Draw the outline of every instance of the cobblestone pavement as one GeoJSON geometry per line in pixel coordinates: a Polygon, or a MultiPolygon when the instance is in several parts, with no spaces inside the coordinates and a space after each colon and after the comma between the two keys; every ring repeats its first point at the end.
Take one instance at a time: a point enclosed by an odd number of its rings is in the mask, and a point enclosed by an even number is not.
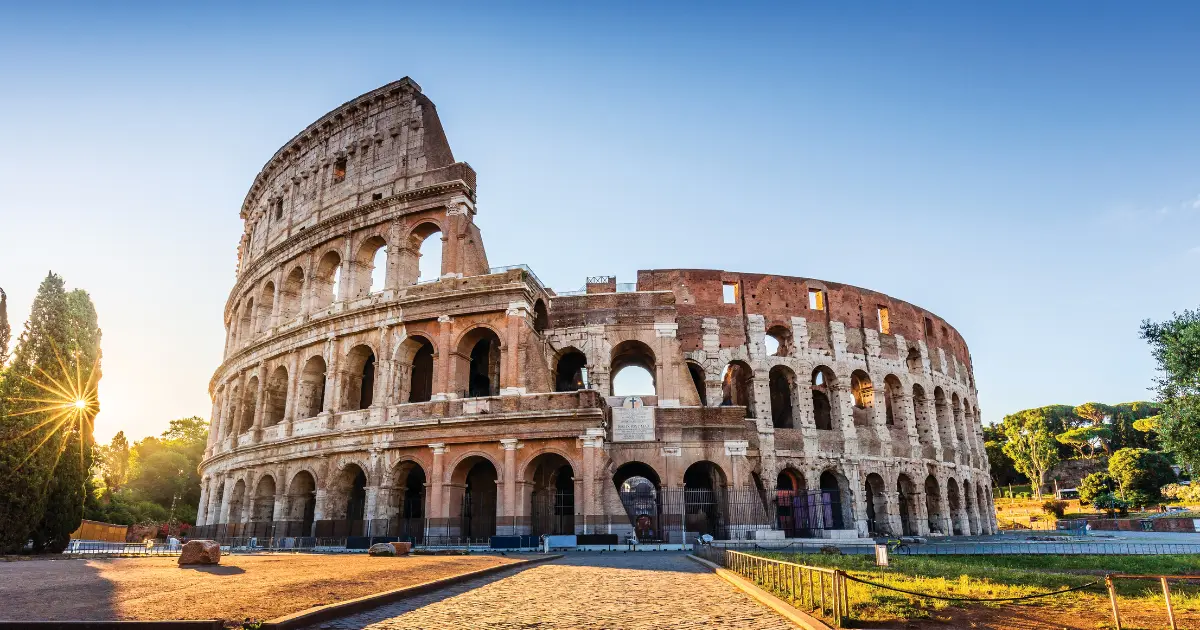
{"type": "Polygon", "coordinates": [[[575,628],[602,629],[700,628],[767,629],[794,628],[790,623],[680,553],[575,553],[551,562],[503,572],[323,624],[319,628],[332,629],[369,628],[373,630],[476,628],[488,629],[575,628]]]}

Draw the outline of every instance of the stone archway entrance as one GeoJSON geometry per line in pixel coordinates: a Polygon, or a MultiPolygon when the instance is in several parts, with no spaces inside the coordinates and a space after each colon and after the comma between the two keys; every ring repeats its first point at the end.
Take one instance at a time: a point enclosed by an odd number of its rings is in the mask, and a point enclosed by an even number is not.
{"type": "Polygon", "coordinates": [[[459,463],[453,474],[450,490],[450,535],[481,542],[487,541],[496,534],[497,516],[497,485],[498,475],[495,467],[487,458],[472,456],[459,463]]]}
{"type": "Polygon", "coordinates": [[[527,502],[530,521],[530,534],[536,536],[570,534],[575,533],[575,515],[574,472],[568,461],[560,455],[553,453],[545,453],[535,458],[529,465],[525,475],[525,479],[528,496],[527,502]]]}

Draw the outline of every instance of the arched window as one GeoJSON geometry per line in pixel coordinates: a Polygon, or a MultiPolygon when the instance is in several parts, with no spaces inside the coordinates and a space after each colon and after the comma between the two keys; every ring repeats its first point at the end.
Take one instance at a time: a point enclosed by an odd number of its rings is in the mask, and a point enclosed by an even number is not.
{"type": "Polygon", "coordinates": [[[442,234],[437,224],[430,222],[426,222],[419,225],[410,232],[407,241],[407,248],[408,252],[403,259],[401,274],[401,282],[407,284],[413,284],[438,280],[443,275],[442,262],[443,246],[444,244],[442,234]]]}
{"type": "Polygon", "coordinates": [[[369,294],[383,291],[386,287],[387,253],[387,245],[385,240],[377,235],[365,240],[360,246],[354,261],[355,273],[355,297],[364,297],[369,294]]]}
{"type": "Polygon", "coordinates": [[[315,301],[314,310],[324,308],[337,300],[340,282],[340,275],[341,257],[334,251],[329,251],[319,260],[314,276],[313,296],[315,301]]]}
{"type": "Polygon", "coordinates": [[[584,389],[588,386],[587,379],[586,355],[571,347],[560,354],[555,370],[555,392],[569,392],[584,389]]]}
{"type": "Polygon", "coordinates": [[[722,406],[746,406],[746,417],[754,419],[753,382],[753,371],[744,361],[732,361],[726,366],[722,381],[722,406]]]}
{"type": "Polygon", "coordinates": [[[865,480],[866,512],[868,531],[872,536],[883,535],[888,535],[892,534],[888,518],[887,505],[884,482],[881,476],[875,473],[869,473],[865,480]]]}
{"type": "Polygon", "coordinates": [[[843,511],[843,499],[842,492],[838,477],[831,471],[826,471],[820,475],[819,481],[820,491],[820,507],[821,521],[826,529],[845,529],[845,523],[843,511]]]}
{"type": "Polygon", "coordinates": [[[255,498],[253,512],[250,518],[251,522],[269,522],[273,520],[273,516],[275,499],[276,485],[273,477],[269,475],[264,475],[259,481],[256,487],[255,498]]]}
{"type": "Polygon", "coordinates": [[[612,375],[611,396],[621,396],[655,395],[657,390],[655,376],[656,360],[653,351],[644,343],[634,340],[629,340],[619,344],[613,349],[610,362],[610,371],[612,375]]]}
{"type": "Polygon", "coordinates": [[[304,272],[302,268],[298,267],[292,269],[285,280],[280,293],[280,322],[287,322],[292,320],[300,314],[304,280],[304,272]]]}
{"type": "Polygon", "coordinates": [[[907,366],[910,372],[920,374],[923,370],[923,364],[919,350],[915,347],[909,347],[906,360],[907,366]]]}
{"type": "Polygon", "coordinates": [[[945,395],[944,390],[940,387],[935,387],[934,394],[935,411],[941,445],[943,450],[943,461],[949,462],[954,461],[955,443],[955,429],[953,425],[953,413],[950,403],[945,395]]]}
{"type": "Polygon", "coordinates": [[[282,365],[275,368],[268,380],[264,393],[263,426],[267,427],[276,425],[284,419],[288,388],[288,376],[287,369],[282,365]]]}
{"type": "Polygon", "coordinates": [[[322,412],[324,407],[326,376],[326,364],[323,358],[319,356],[313,356],[306,361],[300,376],[297,418],[301,419],[314,417],[322,412]]]}
{"type": "Polygon", "coordinates": [[[487,459],[477,456],[467,458],[458,464],[451,477],[451,494],[448,506],[451,529],[457,525],[458,535],[475,540],[485,540],[496,534],[497,481],[498,475],[495,466],[487,459]]]}
{"type": "Polygon", "coordinates": [[[238,433],[244,433],[249,431],[253,426],[253,422],[256,411],[259,380],[257,376],[252,376],[247,382],[244,392],[241,412],[242,416],[238,433]]]}
{"type": "Polygon", "coordinates": [[[785,327],[780,325],[771,327],[767,330],[764,340],[766,347],[766,354],[769,356],[790,356],[792,352],[792,337],[790,331],[785,327]]]}
{"type": "Polygon", "coordinates": [[[469,397],[482,397],[499,395],[501,374],[501,343],[496,333],[486,327],[478,327],[465,334],[459,342],[458,351],[457,387],[462,396],[469,397]]]}
{"type": "Polygon", "coordinates": [[[899,380],[895,375],[890,374],[885,377],[884,386],[885,422],[886,426],[897,426],[897,419],[899,412],[897,405],[902,398],[902,386],[899,380]]]}
{"type": "Polygon", "coordinates": [[[623,464],[615,471],[613,478],[620,500],[631,521],[636,536],[640,542],[657,542],[665,539],[662,520],[663,502],[661,498],[660,478],[653,468],[646,464],[634,461],[623,464]]]}
{"type": "Polygon", "coordinates": [[[851,376],[851,392],[854,403],[853,415],[855,426],[868,426],[873,415],[874,399],[873,385],[868,374],[861,370],[855,370],[851,376]]]}
{"type": "Polygon", "coordinates": [[[366,409],[372,405],[375,370],[375,355],[371,348],[365,345],[358,345],[351,349],[347,357],[345,376],[347,380],[343,389],[345,397],[342,409],[348,411],[366,409]]]}
{"type": "Polygon", "coordinates": [[[238,327],[239,341],[240,345],[246,345],[253,339],[255,330],[254,322],[255,304],[254,299],[250,298],[246,303],[243,309],[240,322],[238,327]]]}
{"type": "Polygon", "coordinates": [[[832,372],[829,368],[822,366],[815,369],[812,376],[811,394],[813,401],[814,419],[817,430],[833,430],[833,408],[830,394],[835,380],[832,372]]]}
{"type": "Polygon", "coordinates": [[[708,406],[705,378],[703,368],[698,364],[689,361],[686,364],[693,384],[700,402],[701,406],[708,406]]]}
{"type": "Polygon", "coordinates": [[[793,428],[793,407],[792,402],[795,385],[795,374],[785,366],[775,366],[770,371],[769,376],[772,416],[772,423],[775,428],[793,428]]]}
{"type": "Polygon", "coordinates": [[[410,379],[409,402],[425,402],[430,400],[432,396],[433,374],[434,369],[433,360],[433,345],[427,340],[421,339],[421,345],[413,357],[410,379]]]}
{"type": "Polygon", "coordinates": [[[544,300],[539,299],[535,301],[533,309],[533,327],[535,331],[541,333],[548,327],[548,314],[544,300]]]}
{"type": "Polygon", "coordinates": [[[275,284],[269,281],[265,284],[258,303],[257,314],[255,318],[257,321],[255,329],[255,333],[261,333],[271,328],[275,294],[275,284]]]}

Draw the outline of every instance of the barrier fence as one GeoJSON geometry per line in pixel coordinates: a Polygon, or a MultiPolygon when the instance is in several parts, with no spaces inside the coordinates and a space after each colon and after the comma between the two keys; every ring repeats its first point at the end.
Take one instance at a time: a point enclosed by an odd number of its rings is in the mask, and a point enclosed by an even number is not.
{"type": "Polygon", "coordinates": [[[695,547],[696,555],[736,573],[787,602],[795,608],[808,611],[828,620],[836,627],[844,627],[850,619],[849,606],[846,588],[846,574],[842,570],[798,564],[705,545],[695,547]]]}
{"type": "Polygon", "coordinates": [[[1110,574],[1105,576],[1105,581],[1109,596],[1116,630],[1122,630],[1122,622],[1119,610],[1115,585],[1115,580],[1156,580],[1160,582],[1164,598],[1170,630],[1179,630],[1174,614],[1169,583],[1171,581],[1191,581],[1200,580],[1200,576],[1178,575],[1144,575],[1110,574]]]}

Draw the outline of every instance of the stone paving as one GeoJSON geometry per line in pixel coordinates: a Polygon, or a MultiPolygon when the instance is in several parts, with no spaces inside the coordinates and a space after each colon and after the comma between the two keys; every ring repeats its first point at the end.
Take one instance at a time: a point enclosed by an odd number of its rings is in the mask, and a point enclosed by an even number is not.
{"type": "Polygon", "coordinates": [[[578,553],[530,568],[509,570],[445,589],[439,592],[409,599],[319,625],[325,629],[368,628],[374,630],[482,628],[486,629],[573,628],[604,629],[696,628],[773,629],[794,628],[788,621],[756,602],[681,553],[578,553]]]}

